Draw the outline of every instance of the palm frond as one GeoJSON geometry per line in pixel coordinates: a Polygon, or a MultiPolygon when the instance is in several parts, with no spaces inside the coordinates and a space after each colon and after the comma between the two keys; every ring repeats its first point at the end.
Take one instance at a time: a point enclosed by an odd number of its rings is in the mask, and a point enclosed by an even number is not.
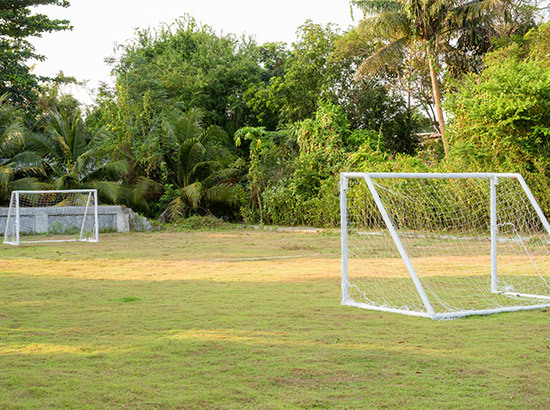
{"type": "Polygon", "coordinates": [[[182,143],[188,139],[193,138],[197,138],[203,133],[202,122],[203,115],[201,110],[196,108],[192,108],[184,114],[169,123],[169,127],[176,140],[182,143]]]}
{"type": "Polygon", "coordinates": [[[137,180],[135,184],[129,187],[130,191],[129,199],[132,204],[142,209],[149,209],[148,198],[152,197],[155,195],[159,194],[162,188],[161,184],[151,179],[144,176],[140,176],[137,180]]]}
{"type": "Polygon", "coordinates": [[[394,67],[398,66],[403,59],[406,50],[410,43],[410,37],[403,37],[386,45],[386,46],[380,48],[361,63],[358,68],[356,74],[356,79],[358,79],[382,72],[389,66],[394,67]]]}
{"type": "Polygon", "coordinates": [[[122,185],[116,182],[110,181],[101,181],[95,180],[83,185],[83,187],[97,189],[98,193],[103,197],[108,199],[111,203],[118,203],[120,198],[123,193],[123,189],[122,185]]]}
{"type": "Polygon", "coordinates": [[[0,157],[5,158],[10,157],[13,153],[23,149],[24,145],[24,141],[25,129],[18,120],[7,125],[1,133],[0,136],[0,157]]]}
{"type": "MultiPolygon", "coordinates": [[[[82,181],[92,179],[98,179],[104,177],[111,177],[119,178],[124,176],[128,174],[130,167],[126,160],[111,161],[104,159],[100,161],[95,161],[90,168],[80,170],[79,174],[82,181]]],[[[80,164],[79,160],[76,164],[80,164]]]]}
{"type": "Polygon", "coordinates": [[[61,164],[65,162],[67,151],[68,153],[68,148],[59,137],[40,133],[29,133],[26,138],[26,142],[29,149],[44,157],[48,157],[61,164]]]}
{"type": "Polygon", "coordinates": [[[97,179],[101,179],[107,177],[113,177],[118,178],[127,174],[129,170],[129,163],[125,160],[111,161],[107,158],[97,158],[97,151],[90,149],[79,156],[76,160],[73,167],[74,173],[78,176],[78,180],[83,182],[88,180],[97,179]]]}
{"type": "Polygon", "coordinates": [[[358,8],[366,14],[370,14],[391,11],[398,11],[402,9],[402,5],[399,1],[385,0],[352,0],[350,3],[358,8]]]}
{"type": "Polygon", "coordinates": [[[87,150],[88,140],[87,142],[88,137],[86,129],[80,117],[80,113],[78,110],[73,113],[73,116],[70,121],[71,129],[70,128],[71,142],[71,147],[72,159],[74,160],[87,150]]]}
{"type": "Polygon", "coordinates": [[[180,195],[191,207],[194,210],[198,209],[201,201],[202,191],[202,185],[199,181],[194,183],[186,186],[180,189],[180,195]]]}
{"type": "Polygon", "coordinates": [[[168,204],[168,206],[159,219],[163,219],[169,221],[173,221],[180,218],[185,216],[188,208],[187,204],[184,199],[180,196],[178,196],[168,204]]]}
{"type": "Polygon", "coordinates": [[[233,187],[220,185],[216,185],[204,191],[204,198],[206,202],[213,203],[218,203],[233,206],[237,203],[236,198],[235,191],[233,187]]]}
{"type": "Polygon", "coordinates": [[[220,162],[213,160],[209,161],[204,161],[196,163],[191,170],[189,170],[187,175],[189,180],[198,179],[204,180],[206,178],[213,172],[220,167],[220,162]]]}
{"type": "Polygon", "coordinates": [[[38,179],[29,177],[30,178],[21,178],[11,181],[8,186],[10,191],[19,190],[41,190],[49,188],[49,184],[41,182],[38,179]]]}
{"type": "Polygon", "coordinates": [[[65,174],[52,181],[52,185],[56,190],[67,189],[76,189],[80,188],[80,187],[77,180],[70,174],[65,174]]]}
{"type": "Polygon", "coordinates": [[[45,175],[44,162],[42,157],[36,153],[31,151],[23,151],[13,156],[6,165],[10,167],[14,173],[22,173],[26,175],[45,175]]]}
{"type": "Polygon", "coordinates": [[[396,40],[403,37],[409,36],[411,33],[411,21],[403,12],[383,12],[362,20],[359,24],[358,28],[365,37],[378,40],[396,40]]]}
{"type": "Polygon", "coordinates": [[[475,0],[460,4],[459,4],[451,9],[448,16],[447,21],[450,30],[455,30],[474,25],[481,25],[494,17],[494,10],[501,8],[504,9],[506,5],[506,2],[502,0],[475,0]]]}
{"type": "Polygon", "coordinates": [[[185,171],[188,176],[188,178],[192,178],[194,173],[197,166],[203,162],[203,158],[207,151],[203,144],[197,140],[193,140],[186,148],[184,152],[185,156],[184,159],[182,156],[182,161],[185,165],[185,171]]]}
{"type": "Polygon", "coordinates": [[[89,141],[87,147],[86,145],[86,150],[92,150],[94,151],[98,149],[104,142],[110,138],[111,134],[104,125],[102,127],[98,129],[95,133],[89,136],[89,141]]]}
{"type": "Polygon", "coordinates": [[[217,185],[222,184],[230,185],[236,183],[236,177],[238,177],[240,173],[240,170],[233,168],[224,168],[213,173],[203,180],[203,185],[209,187],[217,185]]]}
{"type": "Polygon", "coordinates": [[[227,145],[232,146],[233,144],[227,133],[221,127],[214,125],[210,125],[207,129],[201,138],[201,142],[206,146],[227,145]]]}
{"type": "Polygon", "coordinates": [[[87,141],[87,136],[85,127],[80,116],[80,112],[77,110],[70,115],[66,112],[58,113],[54,114],[48,124],[48,128],[51,134],[59,139],[65,147],[65,151],[69,161],[73,161],[86,151],[87,141]]]}
{"type": "Polygon", "coordinates": [[[13,176],[14,175],[12,171],[9,167],[1,166],[0,167],[0,193],[3,191],[7,191],[9,182],[12,180],[13,176]]]}

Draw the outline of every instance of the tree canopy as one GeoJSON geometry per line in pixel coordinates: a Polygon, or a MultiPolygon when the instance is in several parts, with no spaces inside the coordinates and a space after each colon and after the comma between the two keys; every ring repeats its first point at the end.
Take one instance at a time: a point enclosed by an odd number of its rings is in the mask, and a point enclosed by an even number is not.
{"type": "Polygon", "coordinates": [[[360,23],[361,30],[371,39],[379,42],[374,51],[369,53],[358,69],[358,75],[361,76],[373,71],[379,71],[389,66],[400,66],[412,63],[411,59],[421,57],[427,66],[430,77],[433,101],[439,130],[446,154],[448,154],[448,146],[445,136],[445,121],[443,113],[439,73],[444,62],[448,66],[454,63],[456,71],[458,66],[469,66],[464,60],[487,50],[491,40],[490,32],[498,15],[495,11],[502,4],[501,0],[476,0],[472,1],[460,0],[449,1],[443,0],[353,0],[352,4],[357,5],[367,16],[360,23]],[[484,36],[476,35],[481,32],[484,36]]]}
{"type": "Polygon", "coordinates": [[[43,33],[72,29],[68,20],[50,19],[46,14],[32,14],[32,8],[39,5],[51,5],[63,7],[67,7],[71,4],[65,0],[7,0],[0,3],[0,95],[7,94],[9,101],[18,106],[27,110],[35,108],[37,101],[39,81],[41,78],[32,72],[32,68],[28,66],[29,60],[35,59],[40,61],[44,59],[43,55],[39,54],[30,41],[28,37],[41,37],[43,33]]]}

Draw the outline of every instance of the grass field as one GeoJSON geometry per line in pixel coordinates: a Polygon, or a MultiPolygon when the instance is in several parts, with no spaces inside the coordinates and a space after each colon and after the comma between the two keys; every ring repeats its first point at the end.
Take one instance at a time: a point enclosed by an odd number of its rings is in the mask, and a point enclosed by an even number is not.
{"type": "Polygon", "coordinates": [[[303,233],[234,229],[225,230],[143,233],[102,235],[99,243],[38,244],[18,247],[0,246],[0,408],[96,407],[103,408],[459,408],[548,408],[550,388],[550,311],[542,310],[477,317],[442,322],[340,306],[339,236],[335,233],[303,233]]]}

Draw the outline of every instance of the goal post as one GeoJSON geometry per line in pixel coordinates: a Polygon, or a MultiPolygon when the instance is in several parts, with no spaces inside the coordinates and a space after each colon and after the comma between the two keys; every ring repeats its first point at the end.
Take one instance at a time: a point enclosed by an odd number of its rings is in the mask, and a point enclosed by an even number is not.
{"type": "Polygon", "coordinates": [[[19,245],[23,243],[80,241],[91,242],[99,242],[98,194],[96,189],[71,190],[13,191],[11,195],[9,208],[5,224],[3,243],[13,245],[19,245]]]}
{"type": "Polygon", "coordinates": [[[342,304],[375,310],[440,319],[448,319],[475,314],[482,314],[550,307],[550,225],[522,176],[518,174],[476,173],[342,173],[340,184],[342,267],[342,304]]]}

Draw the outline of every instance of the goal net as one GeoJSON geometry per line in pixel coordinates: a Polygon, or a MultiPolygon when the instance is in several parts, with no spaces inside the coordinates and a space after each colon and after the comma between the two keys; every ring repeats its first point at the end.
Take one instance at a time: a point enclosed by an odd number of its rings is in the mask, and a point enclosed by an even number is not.
{"type": "Polygon", "coordinates": [[[381,173],[343,173],[341,177],[342,268],[342,304],[377,310],[441,319],[447,319],[474,314],[485,314],[545,307],[550,307],[550,226],[523,178],[518,174],[403,174],[381,173]]]}
{"type": "Polygon", "coordinates": [[[56,191],[13,191],[11,197],[4,233],[4,244],[18,245],[22,243],[46,242],[81,241],[98,242],[98,199],[96,190],[60,190],[56,191]]]}

